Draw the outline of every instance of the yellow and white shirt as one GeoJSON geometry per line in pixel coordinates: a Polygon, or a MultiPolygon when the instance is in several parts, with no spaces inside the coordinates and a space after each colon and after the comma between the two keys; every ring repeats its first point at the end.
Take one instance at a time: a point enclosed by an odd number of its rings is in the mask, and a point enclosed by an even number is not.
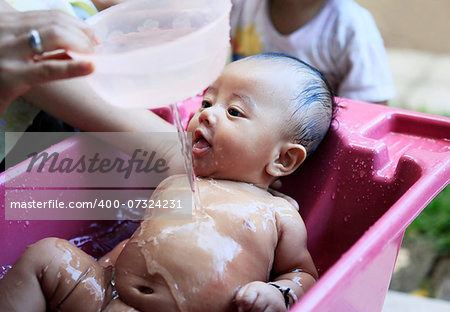
{"type": "Polygon", "coordinates": [[[357,100],[373,102],[384,101],[393,97],[395,93],[389,64],[382,38],[370,13],[359,5],[353,0],[328,0],[319,13],[305,25],[288,35],[281,35],[272,24],[269,14],[269,0],[232,0],[233,4],[231,15],[231,34],[233,54],[233,58],[237,59],[250,55],[269,52],[278,52],[290,54],[306,62],[321,71],[339,96],[357,100]]]}
{"type": "Polygon", "coordinates": [[[32,0],[6,0],[12,7],[19,11],[44,10],[50,10],[54,9],[59,10],[71,15],[84,19],[95,14],[97,10],[94,5],[90,0],[38,0],[40,1],[32,0]]]}

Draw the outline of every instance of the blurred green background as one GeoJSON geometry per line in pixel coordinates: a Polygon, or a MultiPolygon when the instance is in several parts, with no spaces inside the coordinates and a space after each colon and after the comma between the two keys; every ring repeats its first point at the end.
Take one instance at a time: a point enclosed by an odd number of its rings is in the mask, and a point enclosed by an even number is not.
{"type": "Polygon", "coordinates": [[[450,188],[448,185],[444,190],[439,193],[421,213],[411,224],[407,229],[405,233],[405,239],[413,240],[419,235],[423,235],[428,239],[429,239],[433,247],[440,257],[450,256],[450,188]]]}

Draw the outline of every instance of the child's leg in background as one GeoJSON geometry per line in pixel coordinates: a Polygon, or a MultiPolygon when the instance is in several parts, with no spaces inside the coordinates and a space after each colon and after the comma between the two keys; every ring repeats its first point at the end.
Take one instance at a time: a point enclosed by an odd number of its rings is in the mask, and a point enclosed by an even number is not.
{"type": "Polygon", "coordinates": [[[45,311],[49,310],[68,311],[97,311],[105,304],[105,298],[110,299],[112,291],[109,286],[110,278],[103,268],[86,253],[64,240],[53,238],[46,238],[28,247],[13,267],[0,282],[0,311],[45,311]]]}

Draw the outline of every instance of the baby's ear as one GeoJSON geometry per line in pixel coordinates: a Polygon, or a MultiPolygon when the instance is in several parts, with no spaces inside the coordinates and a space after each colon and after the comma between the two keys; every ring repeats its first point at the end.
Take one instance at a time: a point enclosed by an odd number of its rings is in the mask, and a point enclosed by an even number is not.
{"type": "Polygon", "coordinates": [[[270,175],[274,177],[286,176],[293,172],[302,164],[305,159],[307,154],[306,150],[304,146],[300,144],[296,144],[289,142],[285,142],[281,147],[279,151],[278,157],[274,157],[274,159],[268,164],[266,168],[266,172],[270,175]]]}

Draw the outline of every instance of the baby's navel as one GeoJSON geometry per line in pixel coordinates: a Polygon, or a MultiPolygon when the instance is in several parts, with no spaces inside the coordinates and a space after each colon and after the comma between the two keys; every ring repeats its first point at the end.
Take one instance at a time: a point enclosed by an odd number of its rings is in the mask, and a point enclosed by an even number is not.
{"type": "Polygon", "coordinates": [[[154,290],[152,288],[145,286],[139,286],[138,289],[138,291],[142,293],[143,294],[153,294],[154,290]]]}

